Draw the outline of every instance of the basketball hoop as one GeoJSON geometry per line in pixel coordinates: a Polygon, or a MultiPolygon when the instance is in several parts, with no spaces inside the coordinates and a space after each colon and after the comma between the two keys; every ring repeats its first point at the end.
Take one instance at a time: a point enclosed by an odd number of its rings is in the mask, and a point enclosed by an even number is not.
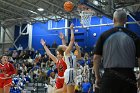
{"type": "Polygon", "coordinates": [[[81,19],[81,23],[83,27],[89,27],[91,22],[91,19],[94,13],[93,11],[85,10],[87,11],[83,11],[80,13],[81,19]]]}
{"type": "Polygon", "coordinates": [[[77,8],[78,12],[79,10],[79,15],[81,16],[80,21],[83,28],[89,28],[91,21],[91,19],[94,13],[95,15],[95,12],[91,9],[85,5],[83,4],[79,4],[77,8]]]}

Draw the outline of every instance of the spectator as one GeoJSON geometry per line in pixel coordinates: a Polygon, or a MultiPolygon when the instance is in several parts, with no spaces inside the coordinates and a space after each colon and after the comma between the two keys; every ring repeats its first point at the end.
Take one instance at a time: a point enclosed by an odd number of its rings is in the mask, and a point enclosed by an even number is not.
{"type": "Polygon", "coordinates": [[[56,41],[54,41],[52,45],[53,46],[51,47],[56,49],[58,45],[57,46],[56,41]]]}
{"type": "Polygon", "coordinates": [[[47,72],[47,76],[49,77],[48,80],[49,78],[48,82],[49,86],[48,84],[48,93],[53,93],[53,91],[54,89],[57,76],[58,75],[55,75],[54,71],[50,70],[47,72]]]}
{"type": "Polygon", "coordinates": [[[82,93],[89,93],[90,91],[91,85],[88,81],[88,78],[87,80],[86,78],[84,83],[82,83],[82,93]]]}
{"type": "Polygon", "coordinates": [[[18,50],[23,50],[23,46],[22,48],[21,44],[19,44],[18,50]]]}
{"type": "Polygon", "coordinates": [[[22,63],[22,70],[23,72],[27,72],[27,68],[25,64],[26,63],[22,63]]]}
{"type": "Polygon", "coordinates": [[[16,60],[18,56],[18,53],[15,49],[12,54],[13,61],[14,60],[16,60]]]}

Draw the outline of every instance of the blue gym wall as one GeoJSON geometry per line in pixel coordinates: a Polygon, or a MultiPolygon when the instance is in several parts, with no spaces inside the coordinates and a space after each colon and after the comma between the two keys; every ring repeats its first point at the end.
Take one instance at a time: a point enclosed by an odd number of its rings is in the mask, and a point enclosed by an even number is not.
{"type": "MultiPolygon", "coordinates": [[[[129,24],[131,25],[127,25],[127,29],[128,27],[131,31],[135,32],[140,38],[140,25],[136,24],[129,24]]],[[[136,12],[135,15],[132,16],[138,21],[140,21],[140,12],[136,12]]],[[[134,22],[134,20],[132,18],[128,17],[128,21],[130,22],[134,22]]],[[[139,24],[140,24],[140,23],[139,22],[139,24]]]]}
{"type": "MultiPolygon", "coordinates": [[[[104,17],[99,17],[93,16],[91,20],[91,25],[97,25],[99,26],[95,26],[88,29],[78,28],[75,29],[75,40],[81,47],[86,48],[87,51],[90,51],[93,47],[100,35],[105,31],[113,27],[113,25],[101,26],[98,25],[101,24],[107,24],[112,23],[112,20],[103,16],[104,17]],[[95,36],[93,36],[93,32],[94,33],[98,34],[95,36]]],[[[64,29],[60,30],[48,30],[48,22],[44,23],[37,22],[39,23],[33,23],[32,40],[32,47],[36,50],[43,49],[43,48],[40,43],[40,39],[43,38],[46,42],[48,45],[49,43],[50,47],[55,40],[58,45],[61,44],[62,44],[60,37],[59,39],[59,34],[61,31],[64,35],[65,31],[64,29]]],[[[28,37],[26,36],[22,36],[17,42],[16,44],[18,45],[20,42],[24,48],[27,47],[28,43],[28,37]]],[[[127,25],[127,27],[136,33],[140,36],[140,30],[139,32],[140,27],[136,24],[129,24],[131,25],[127,25]]],[[[53,21],[52,23],[54,24],[52,26],[56,28],[63,27],[65,27],[65,21],[64,19],[57,22],[53,21]]],[[[75,26],[80,26],[80,22],[79,19],[74,18],[72,21],[73,22],[75,26]]],[[[140,19],[140,13],[137,13],[136,16],[134,16],[138,22],[140,19]]],[[[17,37],[18,33],[19,27],[16,27],[15,32],[16,30],[15,37],[17,37]]],[[[129,17],[128,17],[128,21],[134,21],[129,17]]],[[[70,30],[69,32],[69,37],[70,35],[70,30]]],[[[70,23],[69,24],[70,26],[70,23]]]]}
{"type": "MultiPolygon", "coordinates": [[[[50,47],[55,40],[57,44],[62,44],[60,37],[59,39],[59,34],[61,31],[64,35],[65,30],[64,29],[62,30],[48,30],[48,22],[44,23],[38,23],[40,22],[33,24],[32,39],[32,45],[35,50],[42,49],[43,48],[41,44],[40,45],[40,40],[41,38],[45,40],[47,45],[50,45],[50,47]]],[[[60,27],[64,27],[65,25],[65,20],[61,20],[57,22],[53,22],[53,24],[57,24],[58,25],[53,25],[53,27],[57,27],[55,26],[60,27]]]]}
{"type": "MultiPolygon", "coordinates": [[[[42,38],[47,41],[45,42],[51,46],[54,41],[58,42],[56,43],[58,44],[62,44],[61,41],[60,37],[59,39],[59,34],[61,31],[64,35],[65,30],[64,29],[62,30],[48,30],[48,22],[44,23],[45,24],[41,23],[37,23],[33,24],[32,43],[32,45],[35,50],[40,49],[42,49],[42,47],[40,43],[40,39],[42,38]]],[[[113,26],[95,26],[97,27],[88,28],[90,29],[80,28],[76,28],[75,31],[75,41],[78,42],[78,43],[81,47],[86,48],[87,51],[91,50],[93,47],[93,46],[100,35],[102,33],[107,30],[111,28],[113,26]],[[93,33],[95,33],[98,35],[94,37],[93,34],[93,33]]],[[[93,16],[91,21],[91,25],[96,25],[103,24],[112,23],[112,20],[109,19],[105,17],[101,17],[101,18],[93,16]]],[[[61,27],[65,27],[65,20],[61,20],[57,22],[54,22],[53,20],[53,27],[57,28],[61,27]]],[[[75,18],[71,21],[73,22],[75,26],[81,26],[80,21],[80,20],[75,18]]],[[[70,40],[70,31],[68,31],[69,32],[68,35],[70,40]]],[[[70,23],[69,24],[70,26],[70,23]]]]}

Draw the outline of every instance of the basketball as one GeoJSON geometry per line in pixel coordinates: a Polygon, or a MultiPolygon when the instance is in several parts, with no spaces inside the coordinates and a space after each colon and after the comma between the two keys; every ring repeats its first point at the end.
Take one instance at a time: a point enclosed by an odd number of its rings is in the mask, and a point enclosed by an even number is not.
{"type": "Polygon", "coordinates": [[[64,4],[64,10],[68,12],[71,12],[73,10],[74,4],[70,1],[66,1],[64,4]]]}

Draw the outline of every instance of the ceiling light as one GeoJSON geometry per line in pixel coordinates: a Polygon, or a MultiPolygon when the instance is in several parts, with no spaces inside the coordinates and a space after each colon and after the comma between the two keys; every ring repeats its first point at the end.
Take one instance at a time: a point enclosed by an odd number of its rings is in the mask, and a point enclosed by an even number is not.
{"type": "Polygon", "coordinates": [[[98,1],[94,0],[96,1],[93,1],[93,5],[94,3],[97,7],[99,5],[98,1]]]}
{"type": "Polygon", "coordinates": [[[32,13],[36,14],[38,13],[31,10],[27,10],[32,13]]]}
{"type": "Polygon", "coordinates": [[[43,8],[39,8],[36,10],[40,11],[44,11],[44,9],[43,8]]]}

